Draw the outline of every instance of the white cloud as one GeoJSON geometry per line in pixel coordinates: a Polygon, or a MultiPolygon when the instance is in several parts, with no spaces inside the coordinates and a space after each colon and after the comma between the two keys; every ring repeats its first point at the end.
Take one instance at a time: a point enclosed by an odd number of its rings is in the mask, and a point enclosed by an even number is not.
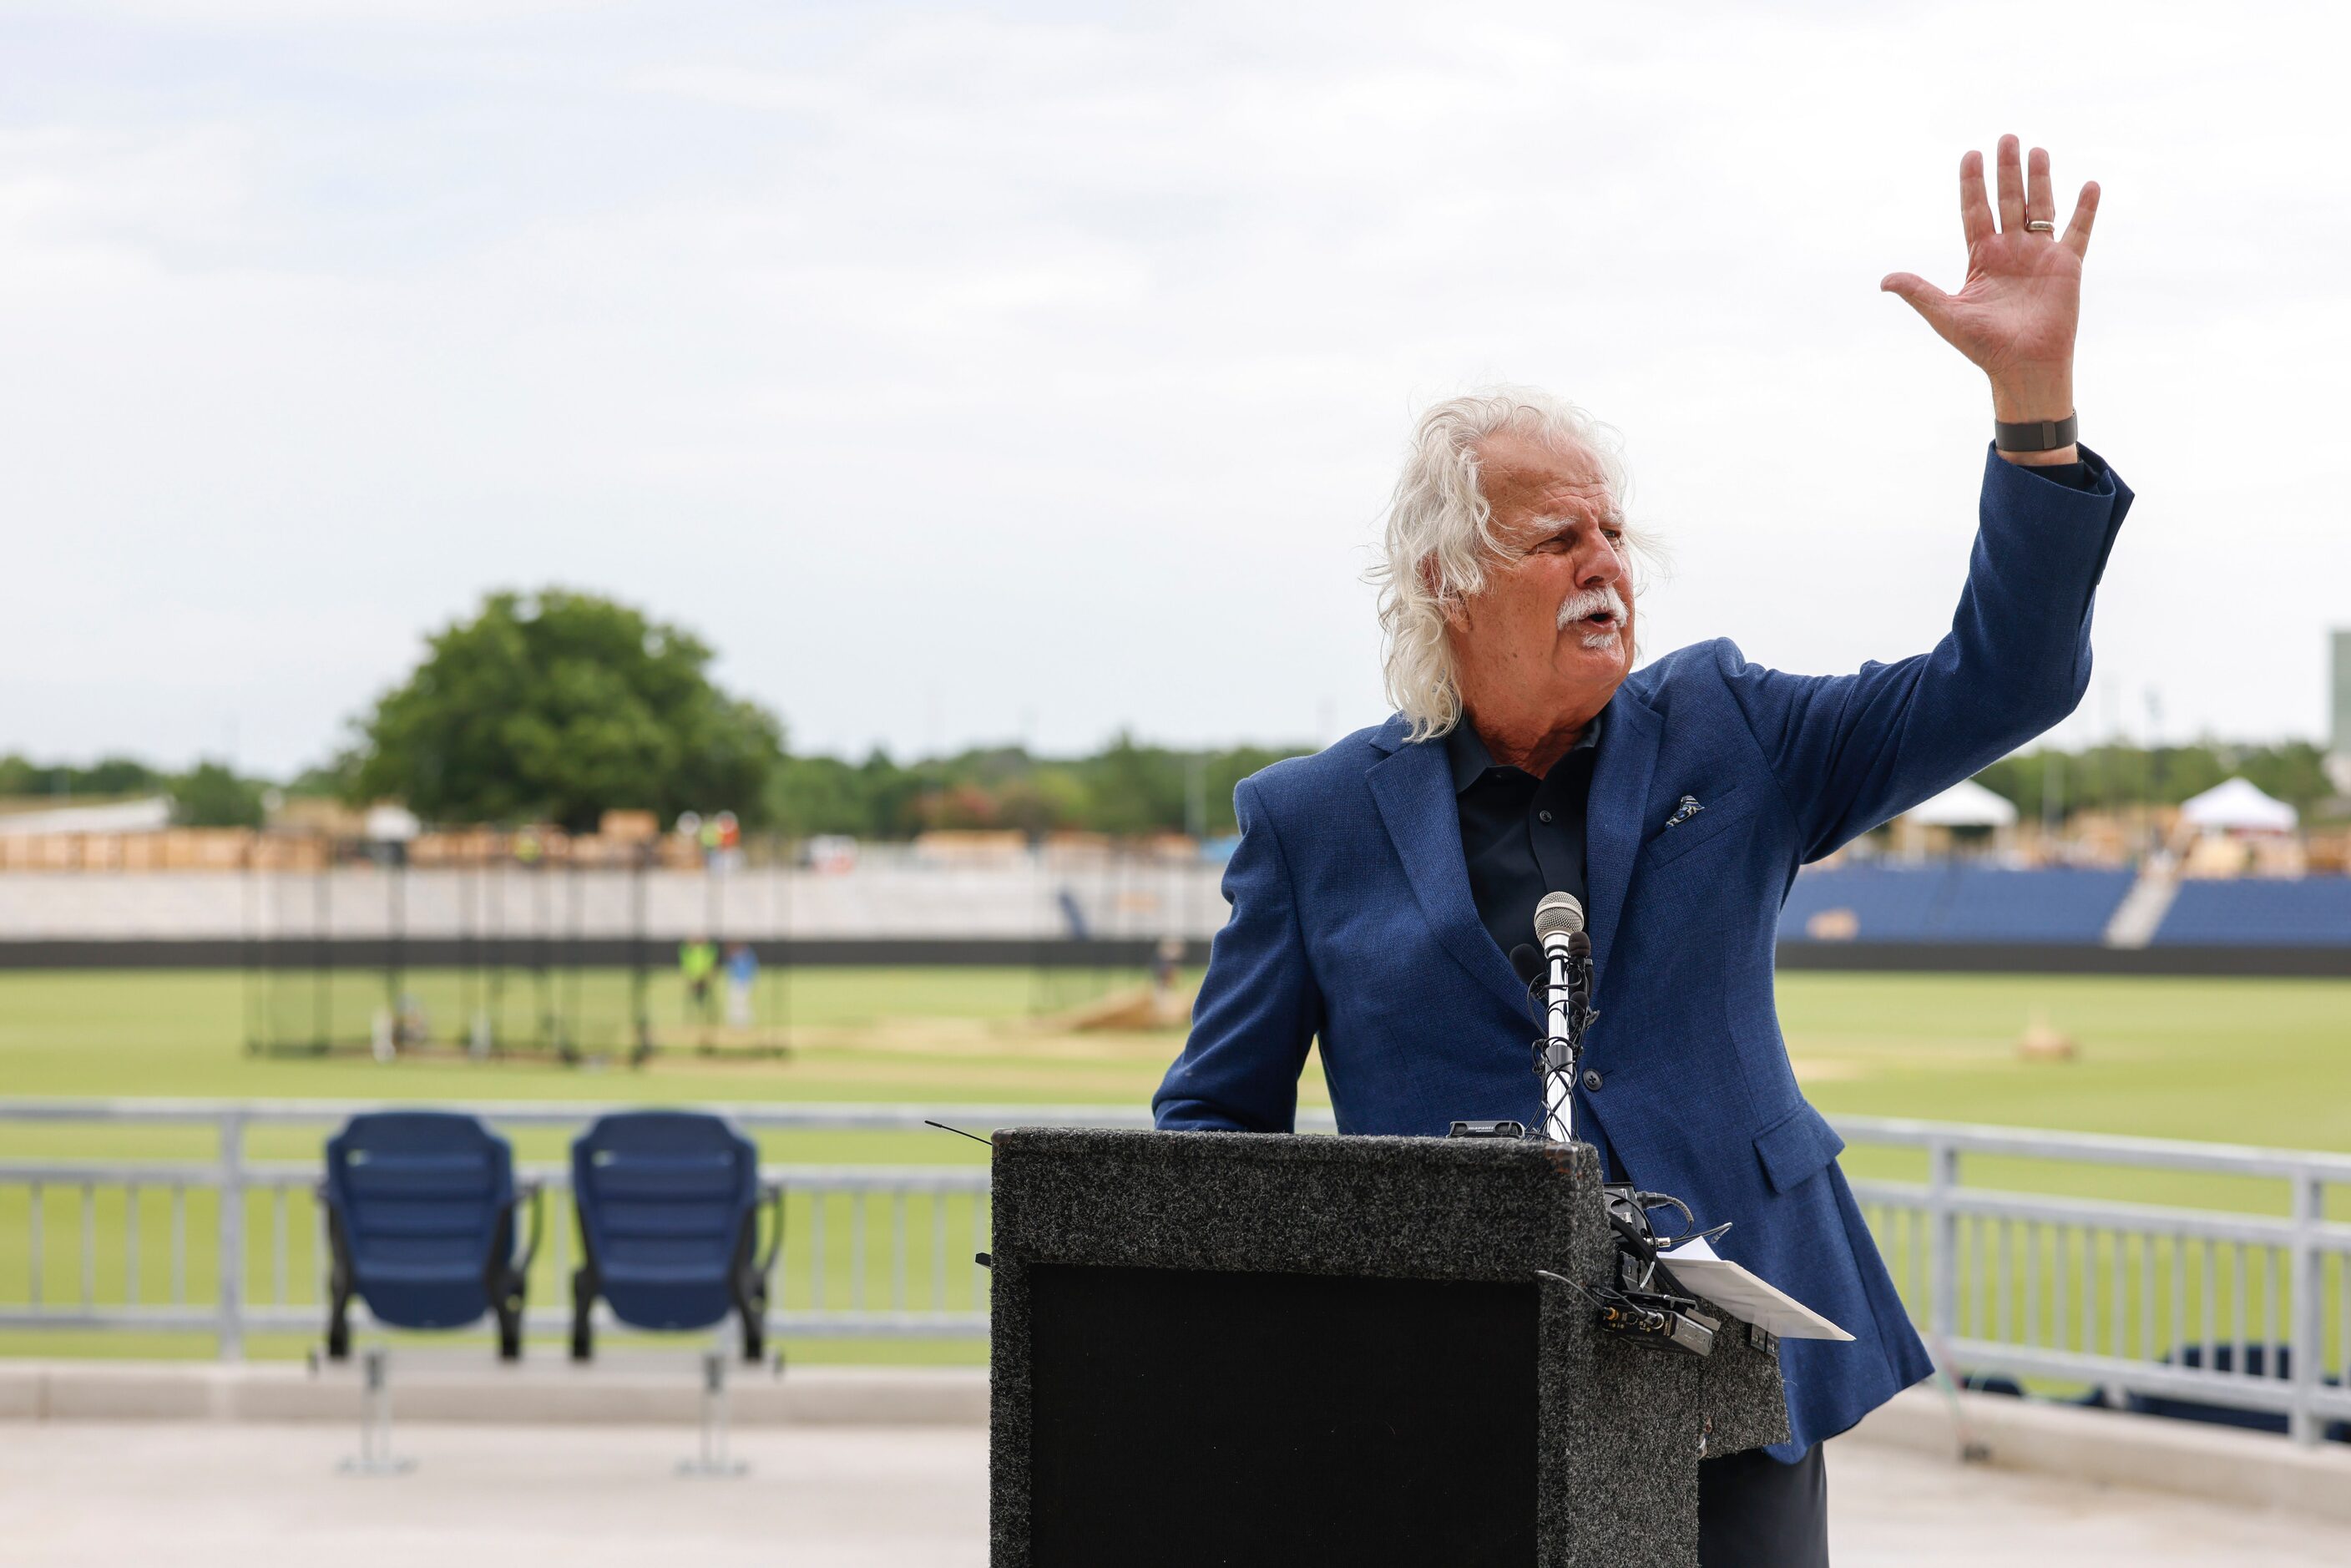
{"type": "Polygon", "coordinates": [[[2053,147],[2062,183],[2095,172],[2109,193],[2092,260],[2081,391],[2085,428],[2145,495],[2100,604],[2101,701],[2135,717],[2158,686],[2173,731],[2312,732],[2319,722],[2323,627],[2350,616],[2332,417],[2351,318],[2336,272],[2348,234],[2327,13],[2276,11],[2221,28],[2194,8],[1751,9],[1563,12],[1207,7],[1154,21],[879,9],[379,6],[357,20],[259,4],[185,15],[57,10],[0,19],[0,426],[12,517],[0,747],[191,754],[235,726],[248,761],[282,768],[317,756],[430,630],[491,586],[555,580],[618,591],[702,630],[806,745],[914,747],[1013,734],[1083,746],[1123,723],[1173,738],[1301,737],[1380,711],[1362,552],[1414,403],[1489,376],[1553,384],[1626,432],[1646,509],[1675,536],[1680,570],[1651,605],[1650,646],[1727,632],[1773,663],[1824,670],[1924,647],[1949,619],[1971,526],[1985,402],[1976,375],[1874,285],[1887,269],[1957,275],[1952,166],[2011,126],[2053,147]],[[2227,638],[2170,622],[2183,581],[2236,584],[2249,609],[2227,638]]]}

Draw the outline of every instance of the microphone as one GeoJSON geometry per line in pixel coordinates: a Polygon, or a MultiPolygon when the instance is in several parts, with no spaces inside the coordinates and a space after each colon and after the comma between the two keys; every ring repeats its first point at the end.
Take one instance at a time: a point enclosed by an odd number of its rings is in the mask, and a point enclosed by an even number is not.
{"type": "Polygon", "coordinates": [[[1538,1072],[1543,1087],[1543,1134],[1554,1142],[1573,1140],[1573,1093],[1582,1035],[1590,1015],[1591,946],[1582,903],[1572,894],[1553,891],[1540,900],[1534,918],[1535,934],[1541,945],[1543,967],[1548,970],[1546,1030],[1538,1072]]]}
{"type": "Polygon", "coordinates": [[[1521,981],[1531,987],[1544,975],[1543,956],[1532,944],[1520,944],[1510,949],[1510,959],[1515,971],[1521,981]]]}
{"type": "Polygon", "coordinates": [[[1545,894],[1538,904],[1534,917],[1534,927],[1538,940],[1548,953],[1555,944],[1564,945],[1569,937],[1585,932],[1585,916],[1581,902],[1573,894],[1554,892],[1545,894]]]}
{"type": "MultiPolygon", "coordinates": [[[[1534,922],[1536,933],[1547,958],[1562,952],[1573,964],[1570,976],[1579,1007],[1589,1000],[1591,945],[1583,907],[1577,897],[1562,891],[1546,894],[1538,905],[1534,922]]],[[[1574,1031],[1579,1044],[1582,1031],[1580,1027],[1574,1031]]]]}

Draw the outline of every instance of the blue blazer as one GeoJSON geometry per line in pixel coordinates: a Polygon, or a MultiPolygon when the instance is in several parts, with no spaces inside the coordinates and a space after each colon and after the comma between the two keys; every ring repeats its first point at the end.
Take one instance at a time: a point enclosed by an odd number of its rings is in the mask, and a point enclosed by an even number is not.
{"type": "MultiPolygon", "coordinates": [[[[2132,493],[2086,451],[2093,487],[2075,490],[1988,455],[1970,574],[1949,633],[1929,653],[1836,677],[1797,676],[1755,666],[1722,639],[1679,650],[1632,674],[1610,701],[1588,804],[1587,856],[1597,1014],[1584,1058],[1603,1086],[1576,1092],[1578,1124],[1596,1121],[1632,1179],[1689,1202],[1701,1225],[1735,1221],[1719,1249],[1854,1333],[1853,1343],[1788,1340],[1782,1351],[1792,1440],[1771,1451],[1791,1461],[1932,1370],[1835,1160],[1843,1141],[1800,1092],[1778,1026],[1772,992],[1777,916],[1799,867],[1983,768],[2066,716],[2086,688],[2093,595],[2132,493]],[[1677,826],[1666,825],[1685,794],[1705,808],[1677,826]]],[[[1442,1135],[1453,1118],[1541,1119],[1525,988],[1478,918],[1443,742],[1406,744],[1401,717],[1244,779],[1234,795],[1241,835],[1223,881],[1231,916],[1216,939],[1187,1041],[1154,1100],[1160,1128],[1290,1131],[1303,1059],[1317,1041],[1341,1133],[1442,1135]]]]}

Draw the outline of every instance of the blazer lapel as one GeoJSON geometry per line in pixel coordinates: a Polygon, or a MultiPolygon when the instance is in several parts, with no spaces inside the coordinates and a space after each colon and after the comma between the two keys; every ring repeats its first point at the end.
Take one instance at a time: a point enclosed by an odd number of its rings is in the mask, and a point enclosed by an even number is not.
{"type": "Polygon", "coordinates": [[[1443,746],[1435,743],[1396,744],[1391,755],[1370,768],[1365,777],[1423,915],[1441,942],[1469,973],[1521,1013],[1528,1008],[1525,989],[1479,920],[1469,887],[1455,795],[1443,746]]]}
{"type": "Polygon", "coordinates": [[[1593,946],[1595,993],[1606,970],[1644,832],[1646,804],[1663,727],[1656,714],[1621,686],[1607,708],[1586,815],[1586,871],[1590,906],[1587,922],[1593,946]]]}

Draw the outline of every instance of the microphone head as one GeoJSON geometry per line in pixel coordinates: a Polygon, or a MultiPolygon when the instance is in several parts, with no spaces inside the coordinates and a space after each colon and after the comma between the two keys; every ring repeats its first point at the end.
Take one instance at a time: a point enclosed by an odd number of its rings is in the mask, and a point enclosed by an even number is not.
{"type": "Polygon", "coordinates": [[[1531,944],[1520,944],[1511,950],[1510,957],[1515,971],[1522,981],[1531,984],[1543,975],[1544,963],[1541,954],[1531,944]]]}
{"type": "Polygon", "coordinates": [[[1534,927],[1538,939],[1547,944],[1555,938],[1562,938],[1583,931],[1585,925],[1584,912],[1580,900],[1564,891],[1547,894],[1539,903],[1534,918],[1534,927]]]}

